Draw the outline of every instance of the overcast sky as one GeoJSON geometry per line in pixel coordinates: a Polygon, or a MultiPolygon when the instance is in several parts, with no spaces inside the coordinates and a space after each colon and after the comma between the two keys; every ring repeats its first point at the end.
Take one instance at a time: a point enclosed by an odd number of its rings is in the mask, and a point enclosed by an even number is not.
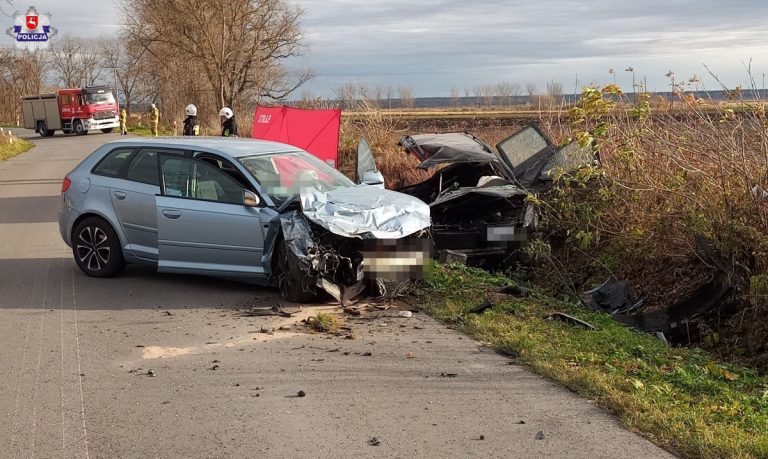
{"type": "MultiPolygon", "coordinates": [[[[764,72],[768,72],[768,2],[757,0],[653,0],[635,1],[565,0],[529,1],[505,0],[288,0],[304,9],[303,25],[307,54],[293,65],[311,66],[318,76],[303,89],[317,96],[331,96],[334,89],[351,80],[369,85],[412,85],[416,97],[449,95],[451,87],[465,88],[503,81],[518,82],[524,87],[529,81],[543,89],[549,80],[560,81],[568,93],[577,85],[614,81],[608,70],[614,68],[616,81],[628,90],[631,86],[632,74],[623,70],[633,66],[638,81],[646,76],[650,90],[669,90],[666,74],[671,69],[679,80],[698,74],[709,89],[718,89],[701,64],[706,64],[729,86],[747,83],[745,65],[751,58],[754,76],[761,87],[764,72]]],[[[31,3],[42,13],[50,13],[52,24],[60,32],[87,36],[117,33],[118,26],[117,1],[82,2],[83,8],[73,8],[74,1],[50,0],[15,1],[15,7],[23,13],[31,3]]],[[[1,43],[9,43],[10,38],[5,34],[1,43]]]]}

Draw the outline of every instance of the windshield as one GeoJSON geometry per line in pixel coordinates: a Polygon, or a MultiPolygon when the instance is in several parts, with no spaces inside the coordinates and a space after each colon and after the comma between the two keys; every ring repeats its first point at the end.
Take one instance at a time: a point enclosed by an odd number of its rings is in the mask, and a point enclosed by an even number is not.
{"type": "Polygon", "coordinates": [[[268,155],[262,155],[237,158],[256,179],[264,192],[268,194],[273,200],[278,205],[300,194],[302,189],[309,187],[315,187],[322,191],[327,191],[354,186],[354,183],[342,174],[310,154],[302,152],[293,152],[268,155]]]}
{"type": "Polygon", "coordinates": [[[94,104],[98,105],[109,104],[114,104],[115,100],[113,94],[110,92],[105,92],[103,93],[85,93],[85,99],[87,104],[94,104]]]}

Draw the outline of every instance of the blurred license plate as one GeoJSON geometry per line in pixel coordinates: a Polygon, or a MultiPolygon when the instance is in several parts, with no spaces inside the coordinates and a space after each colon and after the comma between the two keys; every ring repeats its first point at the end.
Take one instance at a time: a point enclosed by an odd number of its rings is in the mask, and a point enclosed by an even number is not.
{"type": "Polygon", "coordinates": [[[423,279],[426,262],[431,258],[431,240],[423,238],[407,238],[409,239],[387,240],[382,239],[366,241],[363,253],[365,268],[365,276],[370,279],[381,279],[391,281],[408,279],[413,280],[423,279]]]}

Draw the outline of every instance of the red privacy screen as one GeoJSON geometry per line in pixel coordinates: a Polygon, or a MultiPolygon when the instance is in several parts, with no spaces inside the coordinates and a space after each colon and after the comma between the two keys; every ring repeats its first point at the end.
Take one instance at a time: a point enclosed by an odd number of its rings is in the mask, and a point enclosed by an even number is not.
{"type": "Polygon", "coordinates": [[[324,161],[333,167],[337,167],[339,133],[341,113],[341,109],[316,110],[302,109],[281,106],[277,107],[258,107],[255,114],[252,135],[254,139],[272,140],[288,144],[306,150],[324,161]]]}

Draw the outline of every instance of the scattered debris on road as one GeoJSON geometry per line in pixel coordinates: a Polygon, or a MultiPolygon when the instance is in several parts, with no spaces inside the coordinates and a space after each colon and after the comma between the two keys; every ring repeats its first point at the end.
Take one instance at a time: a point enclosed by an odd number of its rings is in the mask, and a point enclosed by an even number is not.
{"type": "Polygon", "coordinates": [[[539,431],[536,435],[536,440],[544,440],[545,436],[543,431],[539,431]]]}
{"type": "Polygon", "coordinates": [[[457,376],[457,373],[446,373],[444,372],[440,374],[441,377],[448,378],[453,378],[457,376]]]}
{"type": "Polygon", "coordinates": [[[297,396],[300,397],[305,397],[306,395],[305,391],[301,390],[300,389],[297,393],[297,396]]]}
{"type": "Polygon", "coordinates": [[[380,444],[380,440],[376,437],[371,437],[373,438],[369,439],[368,444],[372,446],[379,446],[380,444]]]}
{"type": "Polygon", "coordinates": [[[154,370],[150,369],[149,369],[146,374],[150,377],[156,377],[157,375],[157,374],[154,370]]]}

